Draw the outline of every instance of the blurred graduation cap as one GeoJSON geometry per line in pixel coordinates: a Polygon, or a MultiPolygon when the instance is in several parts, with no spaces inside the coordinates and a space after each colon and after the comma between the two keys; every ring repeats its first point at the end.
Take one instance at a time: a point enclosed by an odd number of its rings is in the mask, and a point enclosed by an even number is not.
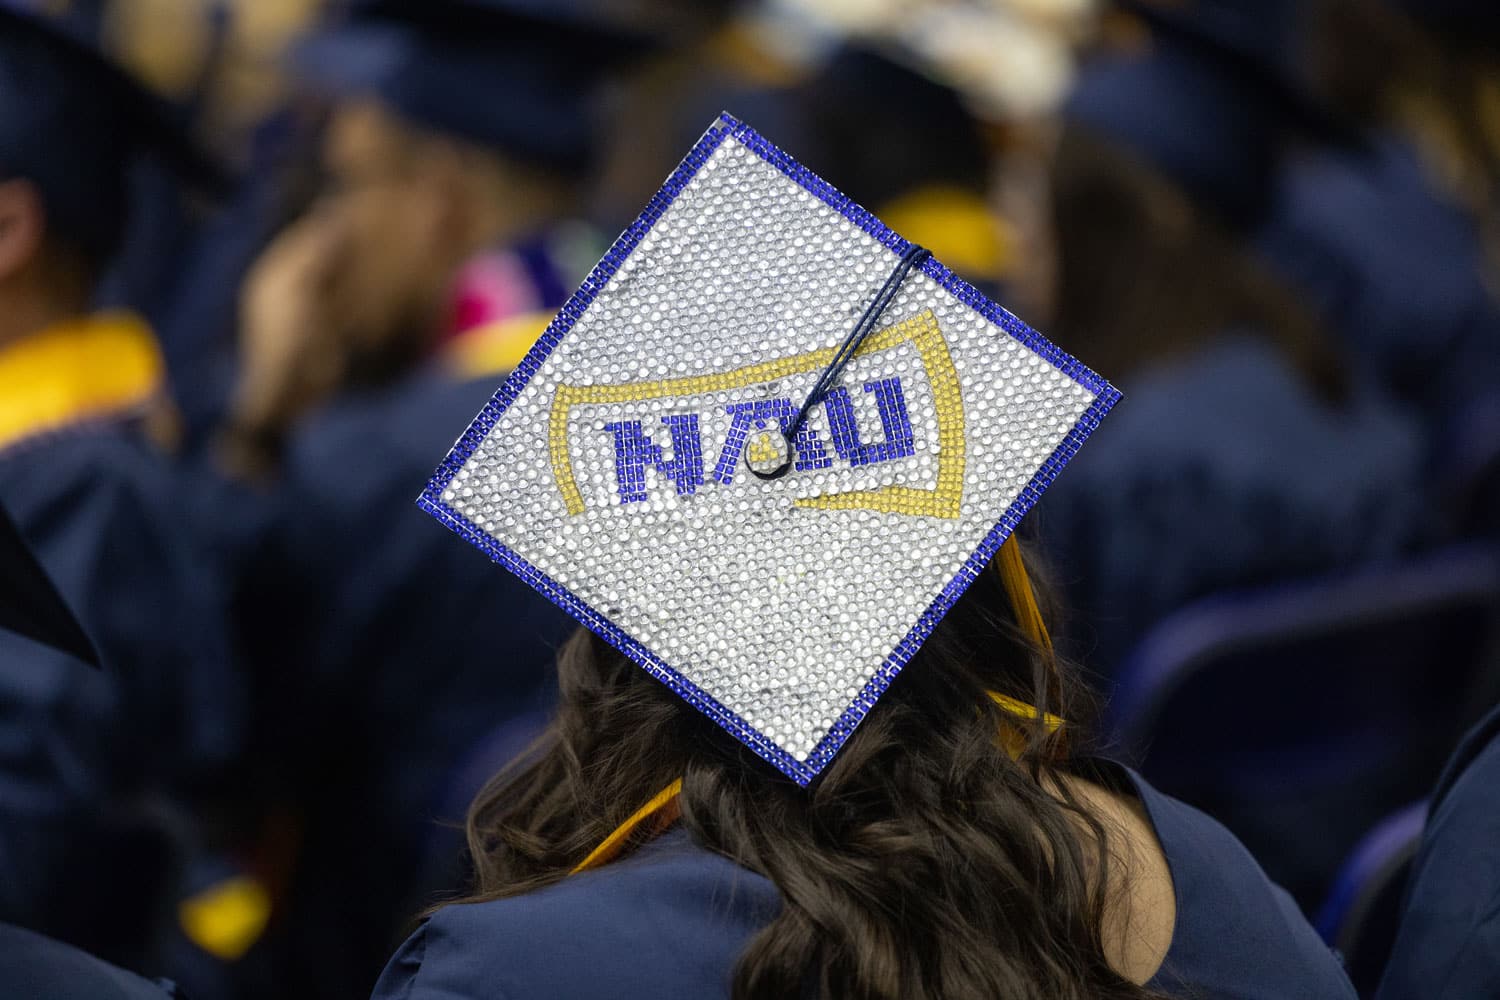
{"type": "Polygon", "coordinates": [[[1465,36],[1475,41],[1491,39],[1500,31],[1500,5],[1493,0],[1391,0],[1395,6],[1404,11],[1415,20],[1447,33],[1465,36]]]}
{"type": "Polygon", "coordinates": [[[653,48],[651,40],[602,12],[600,3],[572,0],[355,0],[333,21],[304,40],[292,52],[293,69],[302,79],[336,97],[372,97],[412,124],[468,140],[550,168],[577,172],[588,168],[594,146],[591,109],[598,87],[612,70],[653,48]]]}
{"type": "Polygon", "coordinates": [[[111,256],[124,228],[128,202],[127,171],[137,155],[155,156],[190,186],[213,195],[225,190],[230,179],[226,170],[192,141],[176,108],[149,90],[107,55],[103,39],[107,0],[0,0],[0,178],[24,176],[40,188],[50,226],[99,263],[111,256]]]}
{"type": "Polygon", "coordinates": [[[839,49],[799,91],[797,101],[805,135],[796,137],[812,151],[803,160],[822,175],[848,178],[846,193],[876,211],[891,227],[930,249],[969,281],[997,283],[1010,260],[1004,230],[985,200],[991,173],[990,154],[984,130],[956,90],[870,47],[847,45],[839,49]]]}
{"type": "Polygon", "coordinates": [[[98,655],[86,634],[27,545],[7,512],[0,506],[0,630],[9,631],[63,652],[94,667],[100,667],[98,655]]]}
{"type": "Polygon", "coordinates": [[[1169,3],[1159,0],[1116,0],[1116,9],[1137,19],[1149,31],[1145,42],[1102,53],[1084,64],[1063,112],[1066,119],[1129,149],[1183,187],[1191,198],[1233,226],[1250,226],[1265,209],[1283,136],[1293,131],[1346,142],[1351,134],[1314,98],[1301,60],[1307,5],[1294,0],[1191,0],[1169,3]]]}

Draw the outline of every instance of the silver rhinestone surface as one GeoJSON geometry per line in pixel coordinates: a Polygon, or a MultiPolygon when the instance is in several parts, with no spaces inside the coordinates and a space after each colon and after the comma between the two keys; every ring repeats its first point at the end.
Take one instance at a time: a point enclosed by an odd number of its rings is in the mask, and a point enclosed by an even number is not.
{"type": "MultiPolygon", "coordinates": [[[[850,706],[871,700],[916,647],[907,638],[934,603],[954,589],[1008,516],[1017,518],[1051,477],[1041,473],[1100,410],[1101,393],[1006,331],[928,273],[912,273],[840,381],[862,452],[841,436],[828,405],[813,408],[807,425],[827,462],[767,482],[754,477],[731,444],[736,407],[782,400],[799,407],[823,368],[817,355],[839,346],[898,260],[896,253],[735,134],[724,137],[430,502],[503,546],[737,719],[723,722],[748,742],[761,738],[802,765],[863,714],[850,706]],[[668,420],[701,449],[698,483],[668,420]],[[627,444],[633,420],[655,451],[642,460],[627,444]],[[905,415],[910,441],[879,450],[905,415]]],[[[773,425],[750,426],[743,448],[760,448],[773,425]]]]}

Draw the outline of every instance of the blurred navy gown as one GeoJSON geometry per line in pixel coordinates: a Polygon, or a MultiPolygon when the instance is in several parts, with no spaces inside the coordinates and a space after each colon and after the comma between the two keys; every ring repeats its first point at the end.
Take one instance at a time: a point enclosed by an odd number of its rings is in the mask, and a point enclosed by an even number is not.
{"type": "Polygon", "coordinates": [[[1159,366],[1121,384],[1126,397],[1097,431],[1095,446],[1080,451],[1038,505],[1035,521],[1077,624],[1065,634],[1069,653],[1108,677],[1150,625],[1192,600],[1215,592],[1343,569],[1403,552],[1422,536],[1421,437],[1411,422],[1376,396],[1361,394],[1341,408],[1322,402],[1268,343],[1257,338],[1224,336],[1181,361],[1159,366]]]}
{"type": "Polygon", "coordinates": [[[107,798],[110,771],[108,753],[117,701],[111,681],[97,669],[57,649],[7,629],[0,629],[0,813],[0,914],[7,920],[44,926],[58,922],[58,887],[66,882],[69,867],[86,853],[99,822],[99,804],[107,798]]]}
{"type": "MultiPolygon", "coordinates": [[[[5,510],[0,507],[0,711],[5,737],[0,744],[0,912],[42,921],[70,870],[97,847],[98,804],[109,796],[105,781],[112,740],[119,735],[110,722],[114,703],[109,678],[101,670],[97,651],[5,510]]],[[[0,981],[6,996],[45,1000],[52,998],[163,998],[176,995],[170,982],[149,982],[68,945],[0,919],[0,981]]],[[[87,906],[97,901],[74,897],[72,904],[87,906]]],[[[103,869],[91,874],[108,877],[103,869]]]]}
{"type": "Polygon", "coordinates": [[[1438,1000],[1500,996],[1500,711],[1499,707],[1467,735],[1447,767],[1432,800],[1427,823],[1409,881],[1403,914],[1390,959],[1376,996],[1380,1000],[1438,1000]]]}
{"type": "Polygon", "coordinates": [[[1372,374],[1423,416],[1436,462],[1442,462],[1443,440],[1481,399],[1500,392],[1500,298],[1486,283],[1484,253],[1475,219],[1439,191],[1417,148],[1394,136],[1382,136],[1351,150],[1326,149],[1294,162],[1284,172],[1271,218],[1258,240],[1267,260],[1316,308],[1356,364],[1372,374]]]}
{"type": "MultiPolygon", "coordinates": [[[[418,509],[414,501],[447,451],[499,385],[502,374],[464,381],[436,364],[396,386],[344,394],[307,423],[290,443],[279,488],[247,522],[255,525],[241,541],[235,603],[238,634],[257,675],[258,740],[251,753],[267,794],[295,810],[306,833],[280,947],[285,964],[276,978],[308,984],[308,995],[346,995],[351,984],[367,989],[404,923],[434,892],[458,884],[462,813],[476,788],[453,786],[488,733],[518,716],[534,714],[549,700],[553,654],[573,625],[561,611],[418,509]]],[[[478,762],[478,772],[497,770],[503,760],[478,762]]]]}
{"type": "MultiPolygon", "coordinates": [[[[31,863],[8,877],[0,918],[24,923],[120,960],[138,954],[168,866],[169,839],[154,818],[205,788],[238,750],[244,710],[214,579],[185,528],[188,501],[175,472],[147,439],[139,420],[162,390],[147,376],[102,407],[89,405],[87,365],[48,364],[41,374],[25,360],[39,341],[29,337],[0,350],[0,411],[6,431],[0,443],[0,502],[98,648],[104,672],[51,661],[40,667],[20,657],[1,660],[0,744],[15,752],[0,783],[0,814],[72,816],[58,837],[34,842],[31,863]],[[57,765],[49,774],[30,770],[24,747],[47,753],[57,765]]],[[[79,319],[35,334],[56,350],[82,357],[117,335],[149,352],[148,332],[132,321],[106,316],[79,319]]]]}
{"type": "Polygon", "coordinates": [[[21,1000],[180,1000],[182,996],[170,982],[151,981],[104,962],[82,951],[30,931],[7,924],[0,924],[0,982],[5,984],[6,996],[21,1000]]]}

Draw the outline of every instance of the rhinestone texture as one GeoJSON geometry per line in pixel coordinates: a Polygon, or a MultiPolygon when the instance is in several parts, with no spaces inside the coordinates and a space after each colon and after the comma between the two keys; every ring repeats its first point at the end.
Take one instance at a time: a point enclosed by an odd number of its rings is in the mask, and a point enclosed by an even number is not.
{"type": "Polygon", "coordinates": [[[746,126],[723,114],[581,286],[457,443],[418,501],[419,505],[567,611],[801,785],[814,779],[1120,395],[1110,385],[931,259],[908,277],[881,320],[795,437],[794,468],[779,480],[758,479],[746,463],[778,463],[786,429],[839,346],[910,244],[746,126]]]}

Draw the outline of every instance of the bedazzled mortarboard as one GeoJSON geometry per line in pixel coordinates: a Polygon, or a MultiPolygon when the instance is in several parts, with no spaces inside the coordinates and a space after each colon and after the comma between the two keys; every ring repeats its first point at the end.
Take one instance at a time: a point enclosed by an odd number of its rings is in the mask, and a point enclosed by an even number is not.
{"type": "Polygon", "coordinates": [[[424,508],[558,604],[792,778],[804,785],[819,773],[1118,397],[1113,388],[743,124],[726,115],[714,124],[598,265],[455,446],[419,501],[424,508]]]}

